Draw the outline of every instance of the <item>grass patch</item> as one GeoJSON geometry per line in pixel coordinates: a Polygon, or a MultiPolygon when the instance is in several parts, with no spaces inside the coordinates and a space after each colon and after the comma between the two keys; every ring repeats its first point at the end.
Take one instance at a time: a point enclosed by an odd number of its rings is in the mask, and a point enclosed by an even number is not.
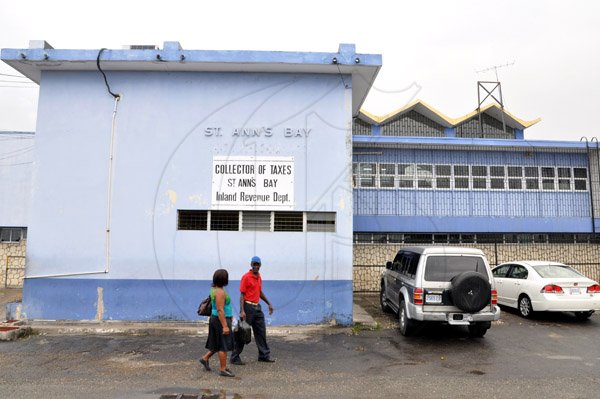
{"type": "Polygon", "coordinates": [[[379,322],[376,322],[374,326],[360,323],[354,323],[352,327],[351,328],[351,333],[353,334],[357,334],[361,332],[362,331],[378,331],[382,329],[382,327],[379,322]]]}

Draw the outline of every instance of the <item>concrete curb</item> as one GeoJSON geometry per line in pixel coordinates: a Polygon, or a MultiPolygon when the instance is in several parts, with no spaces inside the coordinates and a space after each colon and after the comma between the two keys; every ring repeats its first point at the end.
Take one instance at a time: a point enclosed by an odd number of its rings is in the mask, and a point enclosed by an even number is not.
{"type": "MultiPolygon", "coordinates": [[[[97,335],[110,334],[139,335],[152,335],[156,336],[169,335],[206,336],[208,332],[208,322],[176,322],[147,323],[112,321],[93,322],[33,321],[29,321],[26,325],[31,328],[35,334],[48,335],[78,335],[93,334],[97,335]]],[[[273,326],[267,327],[267,331],[270,336],[306,335],[312,333],[319,333],[323,334],[339,332],[349,329],[351,327],[339,327],[327,325],[304,325],[300,326],[273,326]]]]}
{"type": "MultiPolygon", "coordinates": [[[[204,320],[189,322],[168,321],[162,322],[99,321],[66,321],[44,320],[20,320],[9,325],[22,325],[21,329],[27,329],[28,333],[47,335],[76,335],[91,334],[100,335],[104,334],[143,335],[173,335],[204,336],[208,335],[208,322],[204,320]]],[[[333,324],[321,324],[317,325],[299,325],[267,326],[268,335],[282,337],[293,336],[297,338],[311,334],[332,334],[351,331],[352,326],[337,326],[333,324]]],[[[355,303],[353,307],[353,326],[364,326],[374,328],[378,326],[374,319],[359,305],[355,303]]],[[[21,303],[15,302],[9,304],[11,314],[20,314],[21,303]]]]}

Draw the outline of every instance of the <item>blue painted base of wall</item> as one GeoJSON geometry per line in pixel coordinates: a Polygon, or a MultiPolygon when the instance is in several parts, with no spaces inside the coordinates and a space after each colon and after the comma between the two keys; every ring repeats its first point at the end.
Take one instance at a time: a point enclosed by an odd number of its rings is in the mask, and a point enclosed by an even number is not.
{"type": "MultiPolygon", "coordinates": [[[[23,318],[51,320],[116,320],[145,321],[177,320],[190,321],[203,319],[195,314],[199,303],[207,296],[211,285],[211,281],[166,280],[128,280],[45,278],[43,279],[25,279],[23,291],[23,318]]],[[[342,325],[352,324],[352,280],[346,280],[330,281],[263,281],[263,291],[276,310],[272,315],[268,315],[267,307],[263,306],[268,325],[305,324],[313,324],[326,323],[333,320],[342,325]]],[[[239,314],[239,281],[231,281],[226,289],[230,293],[235,314],[239,314]]]]}

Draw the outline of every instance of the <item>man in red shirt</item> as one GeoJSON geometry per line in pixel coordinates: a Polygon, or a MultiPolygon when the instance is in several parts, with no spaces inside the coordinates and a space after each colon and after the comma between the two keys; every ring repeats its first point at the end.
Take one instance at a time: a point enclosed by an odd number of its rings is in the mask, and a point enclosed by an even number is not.
{"type": "MultiPolygon", "coordinates": [[[[251,265],[252,269],[243,276],[240,283],[240,319],[246,321],[252,328],[259,353],[258,357],[258,361],[267,362],[275,362],[275,359],[270,357],[270,350],[266,340],[266,329],[264,316],[259,303],[261,298],[268,306],[270,316],[273,312],[273,307],[262,291],[262,280],[259,272],[261,265],[261,260],[257,255],[251,258],[251,265]]],[[[231,364],[238,365],[243,365],[246,363],[241,360],[240,355],[244,348],[244,343],[236,341],[230,359],[231,364]]]]}

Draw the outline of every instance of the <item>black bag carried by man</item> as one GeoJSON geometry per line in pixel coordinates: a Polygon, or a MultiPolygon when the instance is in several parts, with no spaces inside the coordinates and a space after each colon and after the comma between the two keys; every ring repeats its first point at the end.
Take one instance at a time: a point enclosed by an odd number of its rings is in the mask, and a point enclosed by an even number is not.
{"type": "Polygon", "coordinates": [[[234,338],[237,342],[245,344],[249,344],[251,341],[252,333],[251,326],[244,320],[240,320],[234,328],[234,338]]]}
{"type": "Polygon", "coordinates": [[[210,295],[200,303],[197,310],[197,314],[200,316],[211,316],[212,310],[212,304],[211,297],[210,295]]]}

